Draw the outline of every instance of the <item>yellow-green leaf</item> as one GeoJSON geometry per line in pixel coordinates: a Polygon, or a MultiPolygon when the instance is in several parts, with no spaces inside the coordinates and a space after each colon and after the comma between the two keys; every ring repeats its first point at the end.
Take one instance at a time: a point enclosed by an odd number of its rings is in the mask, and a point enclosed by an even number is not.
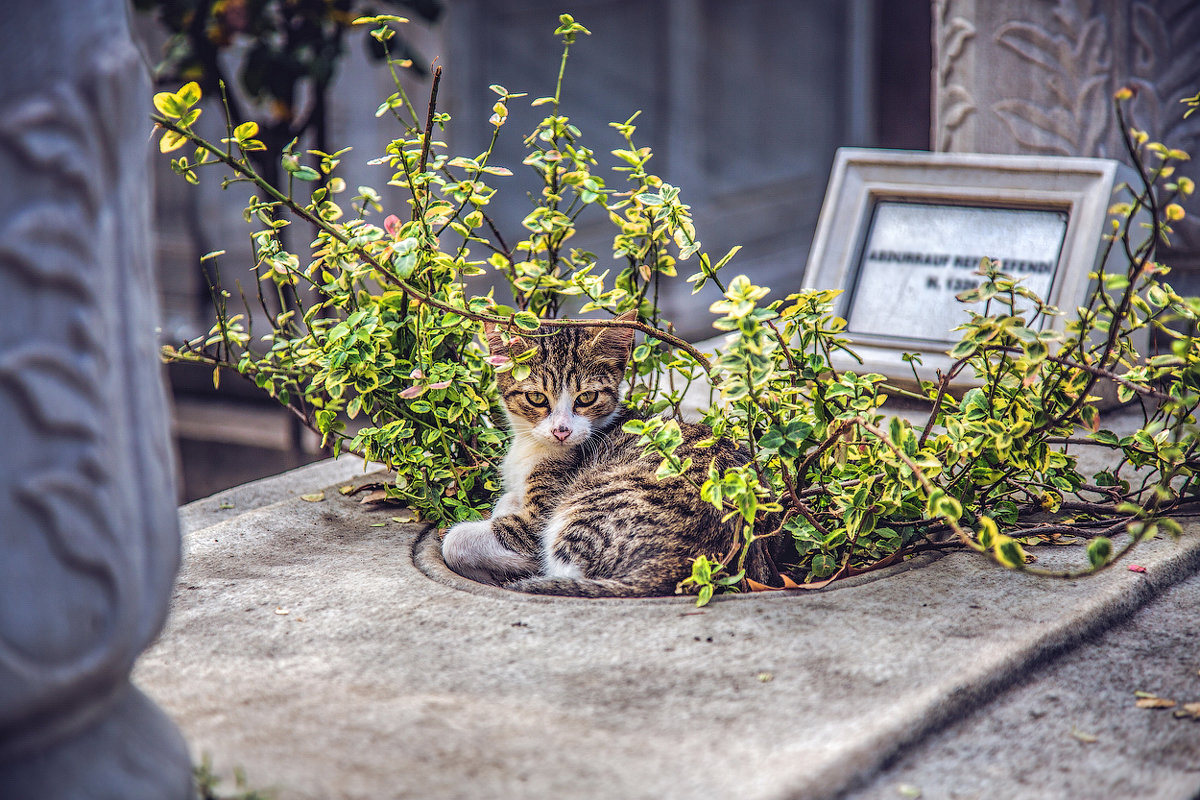
{"type": "Polygon", "coordinates": [[[153,96],[153,105],[157,111],[167,117],[172,118],[176,118],[180,116],[183,110],[176,95],[170,92],[159,92],[153,96]]]}
{"type": "Polygon", "coordinates": [[[202,93],[198,83],[193,81],[184,85],[176,94],[177,99],[186,106],[192,106],[201,99],[202,93]]]}
{"type": "Polygon", "coordinates": [[[1106,564],[1109,560],[1111,556],[1111,541],[1105,537],[1097,537],[1087,546],[1087,555],[1089,562],[1093,568],[1098,568],[1106,564]]]}
{"type": "Polygon", "coordinates": [[[995,538],[995,543],[993,547],[997,561],[1010,569],[1025,565],[1026,555],[1020,544],[1009,536],[999,535],[995,538]]]}
{"type": "Polygon", "coordinates": [[[192,126],[201,114],[203,109],[199,108],[194,108],[182,115],[179,123],[181,127],[187,128],[192,126]]]}
{"type": "Polygon", "coordinates": [[[166,130],[161,137],[159,147],[161,153],[169,153],[181,148],[187,144],[187,138],[178,132],[170,130],[166,130]]]}
{"type": "Polygon", "coordinates": [[[1000,535],[997,525],[993,519],[984,515],[980,515],[977,519],[979,527],[977,533],[977,539],[980,545],[985,548],[990,548],[995,544],[996,540],[1000,535]]]}
{"type": "Polygon", "coordinates": [[[520,328],[524,330],[531,331],[537,330],[540,324],[537,315],[527,311],[518,312],[514,317],[514,323],[520,328]]]}
{"type": "Polygon", "coordinates": [[[234,137],[240,142],[257,135],[259,131],[259,127],[257,123],[253,121],[248,121],[237,126],[234,131],[234,137]]]}

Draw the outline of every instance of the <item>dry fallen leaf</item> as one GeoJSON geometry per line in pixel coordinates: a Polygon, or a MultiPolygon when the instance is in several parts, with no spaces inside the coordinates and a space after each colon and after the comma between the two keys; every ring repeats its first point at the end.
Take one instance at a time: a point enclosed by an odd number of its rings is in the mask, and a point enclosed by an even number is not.
{"type": "Polygon", "coordinates": [[[765,683],[772,681],[774,677],[773,673],[764,671],[759,673],[757,677],[760,682],[765,683]]]}
{"type": "Polygon", "coordinates": [[[314,493],[304,494],[299,497],[306,502],[320,502],[325,499],[325,495],[323,491],[314,493]]]}
{"type": "Polygon", "coordinates": [[[1183,716],[1189,715],[1195,719],[1200,719],[1200,702],[1185,703],[1180,710],[1175,712],[1177,716],[1182,714],[1183,716]]]}
{"type": "Polygon", "coordinates": [[[355,495],[363,492],[382,489],[385,484],[378,482],[365,482],[358,485],[348,484],[340,487],[339,491],[346,495],[355,495]]]}
{"type": "Polygon", "coordinates": [[[746,578],[746,585],[750,586],[750,591],[783,591],[786,589],[803,589],[807,588],[793,581],[785,575],[778,576],[784,580],[782,587],[770,587],[765,583],[759,583],[753,578],[746,578]]]}
{"type": "Polygon", "coordinates": [[[384,490],[376,490],[370,492],[364,496],[360,502],[364,504],[371,503],[377,503],[386,501],[387,495],[384,490]]]}
{"type": "Polygon", "coordinates": [[[288,608],[282,607],[277,607],[274,613],[277,615],[288,615],[290,612],[288,608]]]}
{"type": "Polygon", "coordinates": [[[778,588],[769,586],[748,578],[747,577],[746,582],[752,592],[774,591],[778,591],[778,588]]]}
{"type": "Polygon", "coordinates": [[[1146,709],[1158,709],[1171,708],[1176,706],[1176,702],[1165,698],[1153,697],[1141,698],[1136,701],[1136,707],[1146,709]]]}
{"type": "Polygon", "coordinates": [[[1073,726],[1069,734],[1082,743],[1089,744],[1095,743],[1099,741],[1098,737],[1092,734],[1081,731],[1073,726]]]}

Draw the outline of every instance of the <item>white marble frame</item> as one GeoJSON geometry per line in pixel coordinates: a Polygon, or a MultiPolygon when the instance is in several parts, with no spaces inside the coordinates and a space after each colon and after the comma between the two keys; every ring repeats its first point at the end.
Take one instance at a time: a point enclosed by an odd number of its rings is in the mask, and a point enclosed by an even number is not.
{"type": "MultiPolygon", "coordinates": [[[[841,147],[837,152],[802,281],[803,289],[841,289],[851,294],[876,201],[884,200],[1066,211],[1068,222],[1059,263],[1047,301],[1065,311],[1066,315],[1052,318],[1048,327],[1061,330],[1069,314],[1085,300],[1090,287],[1089,273],[1094,270],[1102,250],[1102,236],[1120,164],[1110,159],[1067,157],[942,153],[841,147]]],[[[900,358],[904,352],[919,352],[922,356],[921,378],[934,379],[936,369],[946,370],[952,363],[946,353],[910,338],[853,335],[853,349],[864,359],[862,365],[846,357],[835,358],[835,368],[881,373],[904,383],[912,383],[912,369],[900,358]]],[[[850,308],[842,307],[838,314],[848,316],[850,308]]]]}

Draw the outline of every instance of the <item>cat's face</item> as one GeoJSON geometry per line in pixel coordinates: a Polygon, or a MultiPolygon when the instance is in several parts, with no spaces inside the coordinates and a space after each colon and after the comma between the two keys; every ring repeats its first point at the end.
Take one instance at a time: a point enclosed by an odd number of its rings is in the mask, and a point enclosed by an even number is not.
{"type": "MultiPolygon", "coordinates": [[[[633,330],[629,328],[593,328],[577,327],[539,330],[519,337],[512,336],[507,344],[493,326],[485,328],[492,355],[513,357],[530,349],[535,350],[530,360],[522,362],[531,367],[528,377],[516,381],[510,372],[498,373],[497,380],[514,435],[531,437],[538,445],[555,449],[574,447],[586,440],[598,428],[604,428],[618,411],[621,399],[621,384],[633,341],[633,330]]],[[[633,315],[623,315],[618,319],[632,319],[633,315]]]]}

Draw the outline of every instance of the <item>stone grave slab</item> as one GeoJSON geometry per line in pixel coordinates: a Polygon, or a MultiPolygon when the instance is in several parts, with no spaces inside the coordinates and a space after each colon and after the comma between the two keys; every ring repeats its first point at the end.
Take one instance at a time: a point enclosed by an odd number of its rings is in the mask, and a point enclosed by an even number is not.
{"type": "MultiPolygon", "coordinates": [[[[236,509],[185,537],[185,559],[166,632],[138,663],[134,680],[182,726],[196,758],[207,752],[224,774],[243,766],[255,787],[275,789],[278,800],[413,797],[581,797],[680,798],[706,794],[760,798],[835,797],[941,725],[986,704],[1000,689],[1028,679],[1043,663],[1127,615],[1200,567],[1200,529],[1193,523],[1183,541],[1152,541],[1136,556],[1146,573],[1117,568],[1080,582],[1048,581],[1011,573],[963,552],[923,560],[829,591],[720,597],[701,610],[688,598],[593,600],[525,596],[465,581],[441,565],[436,534],[392,509],[371,509],[331,487],[319,503],[292,498],[244,512],[236,509]]],[[[1035,549],[1045,565],[1083,556],[1079,549],[1035,549]]]]}

